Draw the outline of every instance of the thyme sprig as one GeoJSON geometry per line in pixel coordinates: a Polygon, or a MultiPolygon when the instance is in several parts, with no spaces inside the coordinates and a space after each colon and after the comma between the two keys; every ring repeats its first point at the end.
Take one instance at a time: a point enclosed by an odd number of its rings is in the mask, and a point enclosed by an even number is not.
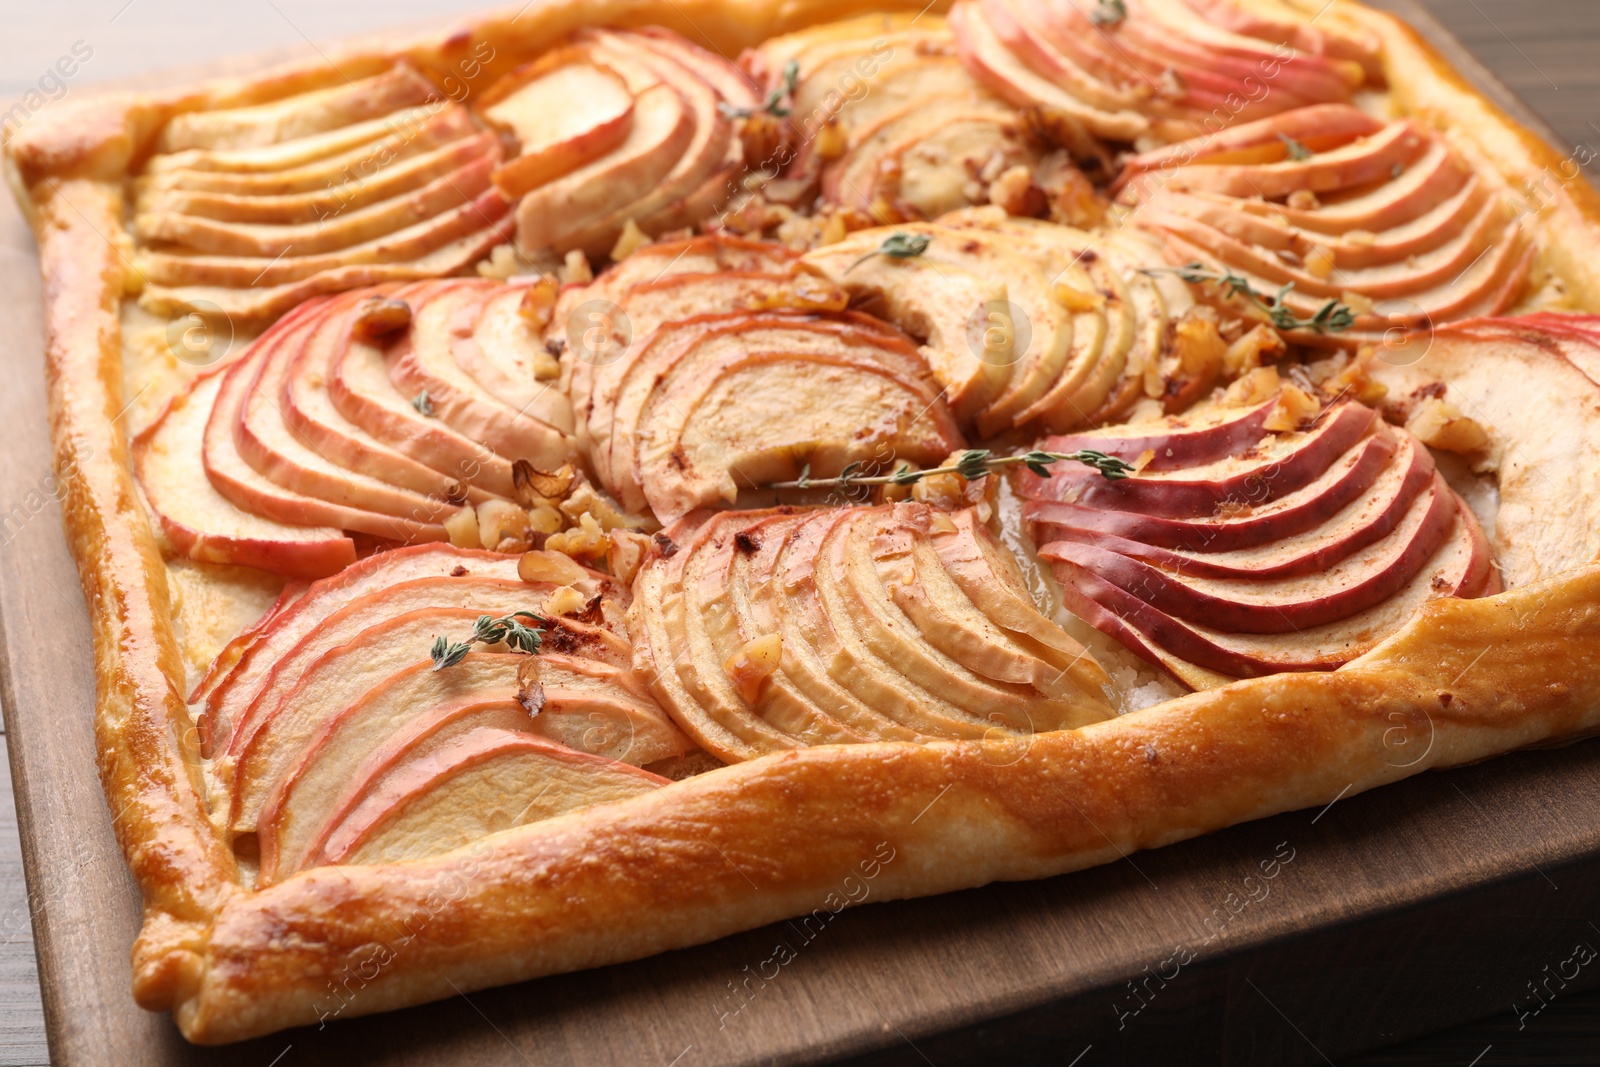
{"type": "Polygon", "coordinates": [[[1289,159],[1296,161],[1303,161],[1312,158],[1313,153],[1307,146],[1284,133],[1278,133],[1278,138],[1286,147],[1289,159]]]}
{"type": "Polygon", "coordinates": [[[1197,262],[1174,268],[1143,268],[1139,272],[1148,275],[1170,273],[1191,284],[1216,283],[1225,286],[1225,299],[1241,296],[1266,315],[1274,327],[1284,331],[1307,330],[1321,334],[1340,332],[1352,327],[1356,320],[1355,311],[1332,297],[1309,317],[1299,316],[1284,302],[1295,286],[1293,282],[1283,285],[1273,297],[1264,296],[1253,288],[1248,279],[1229,271],[1214,271],[1197,262]]]}
{"type": "Polygon", "coordinates": [[[473,643],[495,644],[504,641],[512,650],[535,655],[542,645],[542,626],[549,621],[531,612],[519,611],[499,618],[486,614],[479,616],[475,622],[471,637],[465,642],[453,642],[442,636],[436,636],[430,651],[434,672],[459,664],[470,651],[473,643]],[[522,619],[530,620],[538,626],[528,626],[522,619]]]}
{"type": "Polygon", "coordinates": [[[435,408],[428,391],[424,389],[411,398],[410,402],[414,409],[425,417],[435,417],[435,408]]]}
{"type": "Polygon", "coordinates": [[[907,259],[922,256],[931,244],[932,236],[925,234],[914,234],[897,231],[885,239],[878,248],[861,257],[849,266],[844,273],[848,274],[867,260],[879,255],[897,259],[907,259]]]}
{"type": "Polygon", "coordinates": [[[763,105],[758,108],[739,107],[724,101],[718,101],[718,111],[724,118],[731,119],[750,118],[762,112],[781,118],[790,116],[792,109],[782,103],[785,99],[791,97],[797,87],[800,70],[798,59],[791,59],[785,65],[782,72],[780,84],[770,91],[763,105]]]}
{"type": "Polygon", "coordinates": [[[1115,26],[1123,21],[1129,16],[1124,0],[1099,0],[1098,4],[1090,13],[1089,17],[1094,24],[1099,27],[1115,26]]]}
{"type": "Polygon", "coordinates": [[[1081,450],[1071,453],[1058,453],[1036,450],[1013,456],[994,456],[989,449],[966,450],[954,464],[926,470],[915,470],[905,465],[890,475],[862,475],[860,461],[849,464],[837,476],[830,478],[811,478],[808,463],[797,480],[774,483],[768,488],[790,489],[843,488],[884,485],[909,486],[933,475],[957,474],[969,481],[977,481],[1000,469],[1021,465],[1040,477],[1048,477],[1050,464],[1067,461],[1081,463],[1094,468],[1107,480],[1121,480],[1134,473],[1134,468],[1125,461],[1094,450],[1081,450]]]}

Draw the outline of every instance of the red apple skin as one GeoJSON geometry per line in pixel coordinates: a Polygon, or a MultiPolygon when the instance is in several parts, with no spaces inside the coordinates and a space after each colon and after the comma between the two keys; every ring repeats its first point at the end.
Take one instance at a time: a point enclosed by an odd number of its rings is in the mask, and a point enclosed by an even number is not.
{"type": "Polygon", "coordinates": [[[288,330],[257,341],[250,354],[222,371],[221,385],[206,427],[203,451],[207,476],[219,492],[242,510],[288,524],[364,531],[391,540],[443,540],[443,529],[425,522],[394,518],[381,520],[372,513],[318,499],[283,488],[257,473],[239,453],[235,437],[244,401],[252,383],[252,360],[269,357],[280,345],[295,344],[316,321],[310,314],[298,316],[288,330]]]}
{"type": "Polygon", "coordinates": [[[439,544],[428,544],[374,554],[349,564],[320,582],[290,581],[273,605],[257,622],[230,641],[186,699],[191,705],[207,701],[221,684],[237,685],[248,669],[241,666],[268,634],[280,634],[283,628],[303,621],[308,611],[314,616],[331,605],[346,603],[364,589],[368,591],[402,579],[397,575],[449,574],[458,568],[467,573],[491,561],[507,567],[506,577],[516,569],[511,557],[439,544]],[[308,601],[305,596],[315,590],[316,596],[308,601]]]}
{"type": "MultiPolygon", "coordinates": [[[[281,410],[285,424],[299,437],[331,461],[351,469],[377,475],[391,484],[443,500],[460,489],[459,481],[417,461],[371,436],[337,412],[325,388],[333,373],[333,360],[342,346],[342,334],[350,328],[355,309],[366,298],[394,293],[392,285],[372,290],[363,290],[342,299],[339,307],[328,311],[323,329],[310,336],[293,353],[283,391],[281,410]]],[[[467,502],[478,503],[491,495],[476,487],[467,487],[467,502]]]]}
{"type": "MultiPolygon", "coordinates": [[[[1225,648],[1175,618],[1090,571],[1065,563],[1058,571],[1066,608],[1153,664],[1168,670],[1194,689],[1190,668],[1214,674],[1209,683],[1290,671],[1319,671],[1335,669],[1377,644],[1383,635],[1363,631],[1352,634],[1350,647],[1334,654],[1267,657],[1225,648]]],[[[1465,506],[1458,503],[1460,525],[1452,536],[1470,539],[1469,558],[1459,571],[1445,579],[1446,587],[1432,591],[1437,596],[1478,597],[1501,591],[1482,530],[1465,506]]]]}
{"type": "Polygon", "coordinates": [[[429,497],[394,485],[381,477],[382,472],[341,467],[292,434],[284,418],[287,373],[298,351],[331,333],[349,327],[343,312],[351,306],[350,297],[341,297],[323,306],[321,312],[296,339],[254,351],[249,359],[249,370],[242,364],[231,373],[249,374],[250,380],[232,438],[240,456],[266,478],[285,489],[370,514],[367,525],[350,525],[352,529],[395,540],[445,540],[437,520],[454,508],[441,496],[429,497]],[[420,528],[407,538],[414,526],[420,528]]]}
{"type": "MultiPolygon", "coordinates": [[[[515,495],[510,460],[416,410],[410,399],[396,391],[389,379],[386,360],[394,357],[351,337],[345,339],[333,362],[333,373],[326,385],[337,409],[346,419],[395,449],[457,481],[478,486],[487,492],[510,499],[515,495]]],[[[407,301],[424,298],[437,282],[422,282],[396,289],[392,297],[407,301]]],[[[394,341],[391,350],[409,344],[407,338],[394,341]]]]}
{"type": "Polygon", "coordinates": [[[672,784],[670,780],[641,769],[575,751],[534,736],[484,728],[472,732],[450,746],[454,750],[440,759],[424,761],[427,765],[398,768],[396,781],[380,783],[383,795],[371,794],[353,810],[347,821],[332,829],[313,846],[312,853],[326,863],[339,864],[394,812],[414,798],[436,787],[463,769],[496,757],[516,753],[561,760],[628,777],[643,791],[672,784]]]}
{"type": "MultiPolygon", "coordinates": [[[[1320,573],[1341,560],[1387,536],[1401,522],[1413,501],[1433,484],[1434,464],[1424,448],[1412,448],[1385,473],[1387,485],[1357,485],[1369,495],[1381,494],[1374,509],[1359,517],[1356,525],[1333,529],[1319,529],[1317,538],[1290,546],[1278,544],[1284,537],[1275,535],[1238,548],[1234,559],[1215,555],[1228,551],[1219,543],[1231,534],[1222,528],[1236,523],[1213,523],[1211,529],[1190,528],[1195,537],[1186,543],[1165,547],[1095,529],[1052,523],[1039,526],[1040,545],[1058,541],[1078,542],[1193,578],[1278,578],[1320,573]]],[[[1319,494],[1319,526],[1343,508],[1327,508],[1336,501],[1319,494]]],[[[1376,437],[1361,453],[1383,454],[1374,447],[1385,439],[1376,437]]],[[[1082,508],[1089,515],[1108,514],[1082,508]]]]}
{"type": "Polygon", "coordinates": [[[1363,572],[1360,581],[1333,592],[1307,583],[1300,599],[1268,604],[1233,601],[1222,596],[1201,591],[1184,581],[1187,572],[1172,573],[1095,545],[1060,541],[1040,548],[1041,559],[1069,563],[1095,574],[1171,616],[1235,634],[1283,634],[1332,623],[1379,604],[1404,584],[1433,557],[1456,523],[1455,497],[1437,473],[1433,490],[1414,506],[1425,510],[1419,529],[1385,565],[1363,572]]]}
{"type": "MultiPolygon", "coordinates": [[[[1185,520],[1091,507],[1062,501],[1030,500],[1024,505],[1024,521],[1035,527],[1038,544],[1057,539],[1057,529],[1134,541],[1152,548],[1227,551],[1243,550],[1302,534],[1317,527],[1349,504],[1379,476],[1396,452],[1391,439],[1376,435],[1330,470],[1333,475],[1277,500],[1271,508],[1252,509],[1249,515],[1227,520],[1204,518],[1185,520]]],[[[1434,464],[1425,450],[1412,456],[1431,476],[1434,464]]]]}
{"type": "Polygon", "coordinates": [[[386,357],[389,376],[400,396],[414,397],[426,390],[436,419],[471,440],[482,443],[500,455],[526,459],[540,470],[555,470],[576,455],[571,437],[535,419],[522,414],[475,387],[465,370],[458,371],[468,382],[448,377],[449,367],[440,368],[442,363],[455,367],[448,322],[428,322],[424,330],[424,316],[435,317],[442,308],[428,309],[436,302],[451,308],[472,300],[477,290],[494,289],[494,285],[467,280],[437,285],[413,309],[413,324],[409,337],[393,345],[386,357]]]}
{"type": "Polygon", "coordinates": [[[1458,193],[1466,185],[1480,183],[1450,151],[1443,141],[1434,141],[1423,155],[1398,178],[1362,195],[1308,209],[1261,201],[1217,197],[1213,194],[1199,194],[1231,209],[1261,216],[1281,215],[1289,225],[1311,233],[1343,235],[1353,230],[1363,230],[1380,235],[1418,219],[1458,193]]]}
{"type": "Polygon", "coordinates": [[[1154,471],[1175,470],[1219,461],[1239,454],[1262,438],[1266,421],[1276,405],[1276,398],[1239,411],[1222,421],[1189,428],[1182,416],[1165,420],[1172,429],[1158,433],[1145,433],[1137,426],[1048,437],[1040,443],[1040,449],[1065,453],[1093,449],[1129,462],[1137,462],[1146,451],[1152,453],[1143,469],[1154,471]]]}
{"type": "MultiPolygon", "coordinates": [[[[188,392],[174,399],[151,425],[134,438],[131,447],[135,471],[155,519],[176,552],[198,561],[254,567],[274,573],[299,578],[315,578],[333,574],[356,561],[355,543],[336,528],[322,528],[320,536],[290,539],[227,531],[228,517],[239,512],[233,503],[215,493],[206,475],[202,459],[204,423],[189,424],[182,409],[198,403],[217,383],[214,375],[193,384],[188,392]],[[156,449],[168,452],[176,450],[193,457],[192,468],[183,477],[211,499],[215,514],[185,514],[164,495],[167,487],[157,472],[156,449]]],[[[173,491],[180,496],[187,487],[174,484],[173,491]]]]}
{"type": "Polygon", "coordinates": [[[1325,411],[1319,423],[1299,440],[1293,450],[1276,458],[1217,464],[1211,475],[1157,480],[1133,478],[1116,481],[1102,478],[1096,470],[1079,464],[1059,464],[1047,479],[1030,473],[1021,476],[1023,496],[1062,499],[1070,487],[1076,490],[1078,503],[1177,519],[1211,515],[1220,505],[1241,500],[1257,506],[1289,494],[1316,479],[1339,456],[1366,435],[1377,415],[1363,405],[1346,402],[1325,411]]]}

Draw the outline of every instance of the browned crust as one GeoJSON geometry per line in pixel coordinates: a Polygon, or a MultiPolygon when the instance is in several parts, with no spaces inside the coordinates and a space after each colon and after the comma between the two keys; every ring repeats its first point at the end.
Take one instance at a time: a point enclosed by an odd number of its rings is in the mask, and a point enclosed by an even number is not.
{"type": "MultiPolygon", "coordinates": [[[[255,100],[320,77],[320,62],[159,95],[113,97],[47,116],[11,143],[7,168],[36,227],[45,282],[50,415],[57,468],[66,471],[63,517],[95,625],[100,772],[123,850],[145,896],[145,926],[134,948],[134,995],[145,1008],[172,1010],[185,1037],[205,1044],[232,1041],[331,1015],[364,1014],[518,979],[640,957],[805,912],[862,862],[894,853],[875,881],[877,896],[906,897],[1069,871],[1264,815],[1314,805],[1419,772],[1600,729],[1600,565],[1483,601],[1437,602],[1402,633],[1340,672],[1249,680],[1091,727],[1006,743],[879,744],[793,751],[708,773],[648,797],[507,832],[445,857],[407,865],[313,870],[257,894],[242,889],[230,853],[204,810],[163,566],[132,477],[121,413],[122,179],[165,119],[178,110],[255,100]]],[[[488,17],[461,34],[337,55],[347,71],[398,49],[426,68],[484,38],[515,62],[581,22],[662,22],[728,50],[850,9],[840,0],[553,1],[488,17]]],[[[1464,121],[1512,185],[1561,162],[1554,152],[1467,88],[1430,49],[1394,20],[1342,2],[1341,13],[1369,24],[1386,41],[1396,99],[1455,128],[1464,121]]],[[[1600,202],[1580,179],[1563,181],[1536,220],[1542,243],[1577,307],[1600,309],[1600,281],[1580,253],[1600,228],[1600,202]]]]}

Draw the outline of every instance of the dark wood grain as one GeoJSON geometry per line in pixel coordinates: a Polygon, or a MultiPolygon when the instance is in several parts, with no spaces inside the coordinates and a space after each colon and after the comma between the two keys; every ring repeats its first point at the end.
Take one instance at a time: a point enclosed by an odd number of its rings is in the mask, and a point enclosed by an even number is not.
{"type": "MultiPolygon", "coordinates": [[[[1600,824],[1600,746],[1518,756],[1342,801],[1325,813],[1297,813],[1069,877],[845,913],[745,1002],[731,992],[792,928],[782,925],[640,963],[501,989],[393,1015],[298,1031],[217,1053],[187,1048],[165,1018],[142,1013],[129,1000],[127,949],[138,926],[137,896],[117,853],[94,774],[87,658],[87,625],[48,490],[36,270],[30,240],[9,205],[0,211],[0,326],[8,387],[0,392],[0,510],[25,513],[0,535],[0,664],[32,894],[22,884],[6,812],[0,805],[0,1064],[44,1063],[28,926],[39,936],[54,1062],[65,1064],[536,1064],[808,1062],[856,1053],[877,1062],[1133,1063],[1231,1063],[1492,1064],[1595,1063],[1600,997],[1578,991],[1600,982],[1596,964],[1520,1028],[1511,1004],[1532,1005],[1526,986],[1568,957],[1576,940],[1600,946],[1600,824]],[[1283,841],[1296,851],[1266,898],[1232,917],[1208,945],[1204,922],[1283,841]],[[1124,981],[1159,966],[1182,943],[1198,953],[1170,984],[1131,994],[1124,981]],[[1472,1017],[1491,1019],[1354,1061],[1346,1057],[1472,1017]]],[[[8,14],[0,45],[0,100],[16,100],[66,45],[83,38],[97,47],[82,84],[193,64],[227,50],[290,47],[441,11],[471,10],[478,0],[320,3],[299,0],[224,9],[198,0],[64,0],[8,14]]],[[[1430,0],[1441,20],[1569,143],[1600,144],[1600,5],[1591,0],[1430,0]]]]}

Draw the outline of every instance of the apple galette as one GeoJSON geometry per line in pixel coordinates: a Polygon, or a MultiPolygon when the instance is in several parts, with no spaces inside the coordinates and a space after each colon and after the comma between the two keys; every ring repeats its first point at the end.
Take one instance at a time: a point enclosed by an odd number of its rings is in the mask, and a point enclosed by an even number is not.
{"type": "Polygon", "coordinates": [[[1600,203],[1577,168],[1482,100],[1399,22],[1345,0],[960,0],[944,12],[708,0],[539,1],[453,33],[170,92],[106,97],[42,114],[8,145],[9,176],[37,231],[46,286],[53,442],[65,476],[65,521],[96,627],[101,774],[146,905],[133,993],[208,1043],[690,945],[802,912],[880,842],[906,857],[874,882],[884,898],[1046,875],[1600,726],[1600,317],[1600,203]],[[377,944],[388,960],[354,998],[324,996],[377,944]],[[388,943],[422,910],[431,936],[388,943]]]}

